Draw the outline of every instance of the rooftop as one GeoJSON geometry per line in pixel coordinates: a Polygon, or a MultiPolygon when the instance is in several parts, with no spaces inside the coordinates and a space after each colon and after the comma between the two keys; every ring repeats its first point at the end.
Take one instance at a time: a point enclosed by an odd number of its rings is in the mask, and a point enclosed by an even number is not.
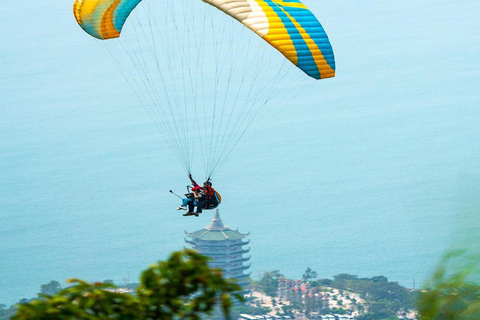
{"type": "Polygon", "coordinates": [[[214,241],[237,240],[245,238],[249,235],[241,233],[236,230],[231,230],[227,225],[226,227],[220,217],[219,211],[220,210],[216,209],[214,217],[209,225],[200,230],[190,233],[186,232],[186,235],[191,238],[197,240],[214,241]]]}

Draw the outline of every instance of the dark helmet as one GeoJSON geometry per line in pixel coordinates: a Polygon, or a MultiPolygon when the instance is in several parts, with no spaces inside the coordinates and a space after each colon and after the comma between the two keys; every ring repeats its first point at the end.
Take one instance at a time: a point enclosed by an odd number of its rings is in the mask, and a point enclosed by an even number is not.
{"type": "Polygon", "coordinates": [[[203,183],[209,186],[213,186],[212,185],[211,181],[207,180],[209,181],[206,181],[203,183]]]}

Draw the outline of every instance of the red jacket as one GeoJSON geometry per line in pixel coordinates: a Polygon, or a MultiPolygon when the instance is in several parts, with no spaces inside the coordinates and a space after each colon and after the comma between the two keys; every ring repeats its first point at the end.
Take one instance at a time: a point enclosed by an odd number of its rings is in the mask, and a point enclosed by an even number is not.
{"type": "Polygon", "coordinates": [[[200,187],[195,181],[196,180],[191,179],[191,181],[194,186],[195,187],[199,187],[203,189],[204,190],[204,194],[207,200],[208,200],[212,199],[215,195],[215,191],[213,187],[209,186],[204,187],[200,187]]]}

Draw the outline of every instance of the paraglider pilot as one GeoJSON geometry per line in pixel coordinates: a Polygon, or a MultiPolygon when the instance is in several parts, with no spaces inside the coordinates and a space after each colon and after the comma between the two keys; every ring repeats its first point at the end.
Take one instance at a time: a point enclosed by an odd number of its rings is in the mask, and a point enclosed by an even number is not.
{"type": "Polygon", "coordinates": [[[212,183],[208,180],[204,182],[203,187],[200,187],[192,177],[189,173],[189,177],[193,185],[192,192],[191,194],[187,195],[187,198],[183,199],[182,205],[176,209],[179,210],[185,210],[188,205],[188,212],[183,215],[188,216],[193,215],[197,216],[202,213],[203,209],[207,209],[210,206],[214,206],[218,205],[215,195],[215,191],[212,186],[212,183]],[[194,212],[195,206],[196,206],[198,211],[194,212]]]}

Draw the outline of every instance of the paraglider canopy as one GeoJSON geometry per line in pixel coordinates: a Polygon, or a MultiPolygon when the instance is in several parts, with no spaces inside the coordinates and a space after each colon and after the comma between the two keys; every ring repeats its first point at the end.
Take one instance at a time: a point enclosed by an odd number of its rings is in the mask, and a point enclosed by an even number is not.
{"type": "MultiPolygon", "coordinates": [[[[221,0],[202,0],[234,18],[253,31],[279,51],[289,60],[308,75],[316,79],[335,77],[335,65],[333,51],[327,36],[322,26],[311,11],[302,3],[298,0],[245,0],[241,1],[221,0]]],[[[119,37],[126,20],[135,7],[139,4],[142,0],[76,0],[74,4],[74,14],[77,21],[87,33],[99,39],[109,39],[119,37]]]]}
{"type": "Polygon", "coordinates": [[[235,151],[241,148],[240,142],[247,131],[251,130],[255,121],[261,117],[270,120],[316,79],[335,77],[335,63],[333,51],[325,30],[312,12],[298,0],[83,0],[75,0],[73,9],[76,20],[83,29],[93,37],[102,40],[102,46],[120,70],[187,174],[192,173],[192,164],[198,163],[197,158],[202,158],[207,181],[211,178],[235,151]]]}

